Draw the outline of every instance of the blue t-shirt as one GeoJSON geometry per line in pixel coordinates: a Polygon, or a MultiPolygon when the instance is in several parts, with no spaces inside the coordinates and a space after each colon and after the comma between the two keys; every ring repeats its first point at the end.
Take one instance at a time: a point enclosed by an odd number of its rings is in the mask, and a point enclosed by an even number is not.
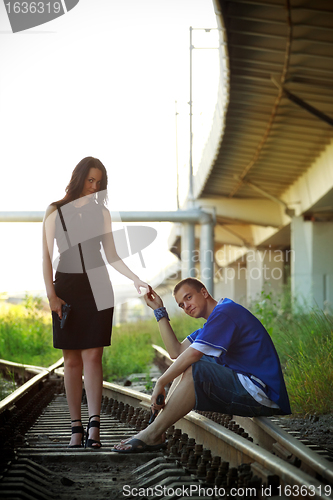
{"type": "Polygon", "coordinates": [[[218,363],[246,376],[252,375],[261,380],[267,386],[263,389],[267,397],[276,403],[284,413],[290,414],[291,410],[279,360],[278,355],[269,334],[257,318],[245,308],[229,299],[225,299],[216,305],[204,326],[187,337],[190,341],[216,349],[220,351],[220,355],[215,358],[218,363]]]}

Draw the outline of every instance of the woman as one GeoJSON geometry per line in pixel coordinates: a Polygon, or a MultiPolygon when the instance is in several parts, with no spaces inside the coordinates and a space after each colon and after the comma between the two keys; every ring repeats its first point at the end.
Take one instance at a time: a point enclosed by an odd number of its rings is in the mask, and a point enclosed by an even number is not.
{"type": "Polygon", "coordinates": [[[74,170],[64,198],[51,204],[46,211],[43,226],[43,272],[47,295],[52,313],[54,347],[63,349],[66,394],[72,423],[72,434],[69,447],[82,447],[84,433],[81,418],[82,374],[84,368],[84,380],[87,397],[89,417],[85,447],[101,448],[99,434],[103,376],[102,371],[102,361],[103,347],[110,345],[113,310],[113,292],[108,273],[100,251],[102,244],[107,261],[119,272],[133,281],[135,287],[140,294],[140,286],[148,290],[148,285],[137,277],[124,263],[117,254],[111,230],[111,216],[105,205],[107,194],[107,171],[99,159],[88,157],[81,160],[74,170]],[[52,263],[54,238],[56,240],[60,256],[54,282],[52,263]],[[62,310],[66,302],[71,307],[70,312],[63,327],[61,326],[62,310]]]}

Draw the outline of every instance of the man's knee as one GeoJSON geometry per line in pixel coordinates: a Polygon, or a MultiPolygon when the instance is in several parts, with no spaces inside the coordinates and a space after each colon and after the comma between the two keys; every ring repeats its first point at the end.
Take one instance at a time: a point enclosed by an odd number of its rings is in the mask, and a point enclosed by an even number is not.
{"type": "Polygon", "coordinates": [[[193,382],[192,367],[193,366],[189,366],[184,372],[182,376],[182,380],[186,381],[187,382],[193,382]]]}

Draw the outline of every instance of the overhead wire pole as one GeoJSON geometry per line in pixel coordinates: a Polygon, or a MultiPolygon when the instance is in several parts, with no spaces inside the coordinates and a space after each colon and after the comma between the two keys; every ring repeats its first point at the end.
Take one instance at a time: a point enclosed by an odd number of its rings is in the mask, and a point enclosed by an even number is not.
{"type": "Polygon", "coordinates": [[[179,173],[178,154],[178,118],[177,118],[179,113],[177,111],[177,101],[175,101],[175,122],[176,142],[176,190],[176,195],[177,207],[178,211],[180,207],[179,198],[179,173]]]}
{"type": "MultiPolygon", "coordinates": [[[[202,224],[201,228],[200,247],[200,276],[210,293],[213,294],[214,286],[214,224],[202,224]]],[[[187,209],[195,209],[195,204],[193,180],[193,49],[205,47],[193,47],[193,30],[202,30],[208,32],[219,28],[194,28],[190,26],[190,83],[189,87],[190,93],[190,100],[188,104],[190,105],[190,140],[189,163],[189,189],[187,203],[187,209]]],[[[191,277],[196,277],[196,269],[195,264],[196,260],[195,251],[195,223],[188,222],[183,224],[182,229],[182,278],[191,277]]],[[[207,47],[207,49],[218,49],[218,47],[207,47]]]]}
{"type": "Polygon", "coordinates": [[[193,47],[193,38],[192,34],[193,30],[209,32],[215,30],[219,30],[219,28],[193,28],[191,25],[189,29],[190,31],[190,100],[188,104],[190,105],[190,141],[189,164],[189,186],[188,205],[192,208],[195,204],[193,185],[193,60],[192,62],[193,56],[193,49],[205,49],[209,50],[214,49],[219,49],[219,47],[193,47]]]}
{"type": "MultiPolygon", "coordinates": [[[[196,277],[195,256],[195,223],[189,221],[182,224],[181,248],[181,269],[182,279],[189,277],[196,277]]],[[[190,137],[189,160],[189,188],[187,200],[187,209],[190,210],[195,208],[193,189],[193,143],[192,120],[192,48],[193,50],[192,41],[192,27],[190,27],[190,82],[190,86],[189,90],[190,94],[190,100],[188,104],[190,105],[190,137]]]]}
{"type": "Polygon", "coordinates": [[[190,107],[190,141],[189,164],[189,194],[188,199],[191,205],[194,206],[193,183],[193,131],[192,129],[193,125],[192,120],[193,122],[193,111],[192,104],[193,106],[192,97],[192,53],[193,49],[192,40],[192,33],[193,29],[190,25],[189,31],[190,29],[190,88],[190,99],[189,103],[190,107]]]}
{"type": "Polygon", "coordinates": [[[190,105],[190,141],[189,164],[189,184],[188,207],[195,207],[194,191],[193,186],[193,49],[205,49],[209,50],[214,49],[219,49],[219,47],[193,47],[193,36],[192,34],[193,30],[200,31],[211,32],[209,31],[219,30],[219,28],[194,28],[190,26],[190,64],[190,100],[188,104],[190,105]]]}

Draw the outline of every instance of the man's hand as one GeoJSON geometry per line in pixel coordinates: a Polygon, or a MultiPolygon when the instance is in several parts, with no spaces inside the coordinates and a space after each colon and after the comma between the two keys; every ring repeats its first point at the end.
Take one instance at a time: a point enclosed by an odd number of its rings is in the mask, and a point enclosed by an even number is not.
{"type": "Polygon", "coordinates": [[[165,387],[161,384],[159,380],[157,380],[151,398],[151,407],[152,411],[158,411],[163,408],[164,408],[165,404],[165,400],[166,396],[165,387]],[[157,402],[157,398],[160,394],[163,395],[163,404],[158,406],[157,402]]]}
{"type": "Polygon", "coordinates": [[[147,305],[154,310],[159,308],[162,307],[163,307],[163,302],[161,298],[158,295],[151,287],[149,284],[149,291],[144,297],[145,300],[147,305]]]}

